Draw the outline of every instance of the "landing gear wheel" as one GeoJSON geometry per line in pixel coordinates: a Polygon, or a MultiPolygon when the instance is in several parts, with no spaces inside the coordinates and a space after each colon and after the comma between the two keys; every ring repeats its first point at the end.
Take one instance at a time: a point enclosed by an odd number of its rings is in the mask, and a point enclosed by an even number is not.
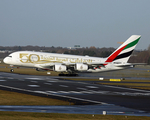
{"type": "Polygon", "coordinates": [[[10,72],[14,72],[13,68],[12,70],[11,68],[10,72]]]}

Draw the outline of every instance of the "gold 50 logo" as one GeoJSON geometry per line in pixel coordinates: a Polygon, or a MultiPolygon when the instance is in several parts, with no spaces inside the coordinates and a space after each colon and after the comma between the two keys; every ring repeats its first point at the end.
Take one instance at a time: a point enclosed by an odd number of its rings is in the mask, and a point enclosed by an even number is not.
{"type": "Polygon", "coordinates": [[[21,53],[20,56],[20,61],[23,63],[35,63],[40,61],[40,59],[39,55],[34,54],[30,54],[30,55],[25,53],[21,53]]]}

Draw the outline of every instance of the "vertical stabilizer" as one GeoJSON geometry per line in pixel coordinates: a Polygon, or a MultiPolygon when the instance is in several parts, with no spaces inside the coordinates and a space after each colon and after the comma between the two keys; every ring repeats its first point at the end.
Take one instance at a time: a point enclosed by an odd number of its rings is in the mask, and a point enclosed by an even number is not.
{"type": "Polygon", "coordinates": [[[136,46],[138,42],[141,37],[140,35],[133,35],[128,39],[117,49],[109,56],[105,62],[111,62],[115,61],[122,62],[127,62],[136,46]]]}

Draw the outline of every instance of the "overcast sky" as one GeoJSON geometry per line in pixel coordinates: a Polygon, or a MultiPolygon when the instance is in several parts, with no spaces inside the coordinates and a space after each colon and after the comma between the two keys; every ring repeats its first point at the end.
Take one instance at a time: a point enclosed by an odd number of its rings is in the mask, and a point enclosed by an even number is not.
{"type": "Polygon", "coordinates": [[[120,45],[116,42],[123,42],[127,39],[134,34],[142,35],[142,36],[136,49],[146,49],[150,43],[150,0],[0,0],[0,46],[24,46],[28,45],[49,46],[55,46],[68,47],[76,45],[81,45],[81,47],[88,47],[93,46],[100,47],[112,47],[116,48],[120,45]]]}

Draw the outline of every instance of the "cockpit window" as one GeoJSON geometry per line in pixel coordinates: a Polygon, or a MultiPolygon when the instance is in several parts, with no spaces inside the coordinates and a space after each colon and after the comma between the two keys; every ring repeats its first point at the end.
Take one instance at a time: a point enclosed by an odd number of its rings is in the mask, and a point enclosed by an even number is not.
{"type": "Polygon", "coordinates": [[[12,58],[12,56],[7,56],[10,57],[12,58]]]}

